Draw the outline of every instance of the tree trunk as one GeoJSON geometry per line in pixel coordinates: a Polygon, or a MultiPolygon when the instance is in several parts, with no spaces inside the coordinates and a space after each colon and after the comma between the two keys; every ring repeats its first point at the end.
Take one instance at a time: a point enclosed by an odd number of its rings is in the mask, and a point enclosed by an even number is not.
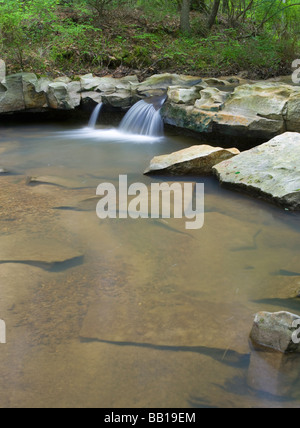
{"type": "Polygon", "coordinates": [[[218,13],[220,6],[221,0],[214,0],[214,2],[211,14],[208,21],[208,28],[211,29],[215,23],[218,13]]]}
{"type": "Polygon", "coordinates": [[[207,6],[205,0],[200,0],[199,3],[199,10],[202,12],[206,12],[207,10],[207,6]]]}
{"type": "Polygon", "coordinates": [[[223,13],[227,13],[229,10],[229,0],[223,0],[223,4],[222,9],[223,13]]]}
{"type": "Polygon", "coordinates": [[[184,33],[190,34],[191,30],[190,21],[190,14],[191,4],[191,0],[183,0],[182,4],[181,13],[181,22],[180,20],[181,26],[181,31],[184,33]]]}
{"type": "Polygon", "coordinates": [[[207,9],[206,0],[192,0],[191,3],[191,8],[192,10],[196,10],[202,13],[207,11],[207,9]]]}

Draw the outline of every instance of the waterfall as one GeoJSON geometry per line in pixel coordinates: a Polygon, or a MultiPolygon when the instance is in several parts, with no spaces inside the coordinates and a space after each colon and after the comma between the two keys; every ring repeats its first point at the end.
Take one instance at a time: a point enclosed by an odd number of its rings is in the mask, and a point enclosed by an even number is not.
{"type": "Polygon", "coordinates": [[[103,104],[101,103],[99,103],[95,108],[91,116],[89,123],[88,122],[88,127],[94,129],[96,125],[98,118],[99,115],[103,104]]]}
{"type": "Polygon", "coordinates": [[[144,100],[137,102],[128,112],[123,119],[120,125],[119,129],[124,132],[129,133],[150,136],[158,137],[163,135],[163,129],[164,127],[162,118],[160,114],[160,109],[165,101],[167,96],[162,97],[154,97],[144,100]]]}

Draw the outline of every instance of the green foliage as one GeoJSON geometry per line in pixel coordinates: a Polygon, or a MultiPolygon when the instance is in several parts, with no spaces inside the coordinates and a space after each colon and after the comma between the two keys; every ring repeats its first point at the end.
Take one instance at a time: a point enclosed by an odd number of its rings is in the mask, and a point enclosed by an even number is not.
{"type": "Polygon", "coordinates": [[[112,8],[114,7],[118,7],[126,3],[126,0],[85,0],[86,4],[101,17],[106,9],[112,8]]]}
{"type": "Polygon", "coordinates": [[[1,55],[11,71],[28,70],[43,74],[60,72],[71,73],[98,71],[103,68],[116,68],[120,66],[153,72],[170,71],[202,75],[206,74],[215,75],[236,73],[242,70],[248,70],[261,77],[268,77],[288,70],[293,60],[299,56],[299,29],[300,7],[296,5],[300,0],[221,0],[216,26],[210,31],[207,26],[207,20],[214,0],[195,0],[191,2],[193,9],[191,16],[191,34],[187,36],[180,33],[180,14],[181,0],[0,0],[0,35],[1,55]]]}

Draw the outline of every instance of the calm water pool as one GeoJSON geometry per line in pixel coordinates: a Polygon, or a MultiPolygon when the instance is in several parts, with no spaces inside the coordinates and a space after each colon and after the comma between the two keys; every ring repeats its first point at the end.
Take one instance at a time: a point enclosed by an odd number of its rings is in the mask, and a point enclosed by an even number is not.
{"type": "Polygon", "coordinates": [[[109,129],[99,129],[95,132],[59,126],[29,126],[0,127],[0,167],[7,169],[11,174],[1,176],[0,211],[1,240],[0,259],[0,316],[7,324],[7,345],[0,345],[0,407],[9,407],[300,407],[300,368],[298,356],[285,356],[253,349],[248,339],[255,312],[262,310],[287,310],[300,314],[300,302],[296,297],[300,289],[299,251],[300,247],[300,217],[247,197],[222,189],[214,178],[187,179],[205,184],[205,225],[201,230],[185,231],[185,220],[115,219],[100,220],[96,215],[96,188],[103,181],[117,185],[119,174],[127,174],[130,182],[142,182],[148,185],[161,181],[160,177],[144,177],[143,172],[153,156],[174,151],[198,142],[180,137],[166,137],[159,139],[127,137],[109,129]]]}

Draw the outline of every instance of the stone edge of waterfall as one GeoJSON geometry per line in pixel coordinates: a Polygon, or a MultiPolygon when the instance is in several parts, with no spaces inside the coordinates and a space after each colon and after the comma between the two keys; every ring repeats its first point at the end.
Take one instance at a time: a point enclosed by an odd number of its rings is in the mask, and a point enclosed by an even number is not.
{"type": "Polygon", "coordinates": [[[196,137],[211,140],[216,136],[229,139],[241,140],[234,144],[244,150],[244,142],[248,139],[253,142],[267,140],[286,131],[300,132],[300,86],[272,81],[248,82],[236,77],[234,85],[231,78],[225,80],[215,79],[200,79],[172,74],[155,75],[140,83],[135,75],[117,79],[105,77],[101,78],[90,75],[80,76],[79,80],[74,81],[62,77],[54,80],[43,78],[38,79],[34,73],[19,73],[7,77],[1,82],[0,97],[0,116],[15,115],[19,117],[24,113],[35,114],[44,113],[56,119],[55,113],[78,111],[78,118],[85,111],[90,114],[93,108],[100,103],[116,112],[126,111],[143,98],[148,103],[148,97],[167,94],[168,98],[160,111],[164,125],[175,127],[183,132],[193,132],[196,137]]]}

